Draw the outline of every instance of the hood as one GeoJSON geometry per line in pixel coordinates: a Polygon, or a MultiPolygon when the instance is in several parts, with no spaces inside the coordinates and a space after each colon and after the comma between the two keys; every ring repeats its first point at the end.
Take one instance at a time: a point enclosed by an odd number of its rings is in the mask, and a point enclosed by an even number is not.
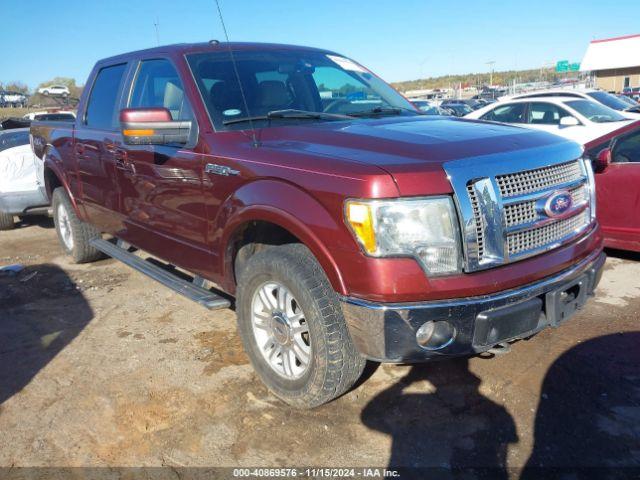
{"type": "Polygon", "coordinates": [[[344,122],[330,122],[268,128],[261,131],[261,143],[264,148],[291,151],[376,166],[388,172],[394,179],[402,195],[416,195],[428,193],[446,193],[418,191],[427,182],[448,186],[447,192],[452,191],[442,167],[445,162],[467,158],[505,155],[517,162],[518,155],[530,154],[533,149],[539,150],[539,155],[545,155],[544,148],[548,149],[551,163],[569,160],[573,158],[557,158],[558,152],[575,158],[581,154],[581,146],[555,135],[506,125],[446,117],[418,116],[344,122]]]}

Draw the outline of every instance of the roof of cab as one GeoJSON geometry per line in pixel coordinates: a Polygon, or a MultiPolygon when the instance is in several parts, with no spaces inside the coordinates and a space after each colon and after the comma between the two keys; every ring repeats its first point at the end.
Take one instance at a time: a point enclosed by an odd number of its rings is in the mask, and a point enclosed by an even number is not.
{"type": "Polygon", "coordinates": [[[133,51],[120,54],[99,60],[97,63],[111,63],[115,61],[120,61],[156,53],[159,54],[184,54],[208,51],[227,51],[230,49],[234,51],[251,50],[303,50],[316,52],[333,54],[334,52],[322,49],[311,47],[284,44],[249,42],[220,42],[216,40],[207,42],[174,44],[133,51]]]}

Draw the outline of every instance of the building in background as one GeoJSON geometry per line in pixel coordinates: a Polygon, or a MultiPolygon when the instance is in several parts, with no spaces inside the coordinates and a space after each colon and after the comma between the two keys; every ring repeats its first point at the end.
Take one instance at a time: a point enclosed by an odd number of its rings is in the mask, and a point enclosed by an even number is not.
{"type": "Polygon", "coordinates": [[[626,87],[640,87],[640,34],[606,39],[594,40],[589,44],[580,68],[584,72],[590,72],[594,76],[597,87],[607,91],[620,92],[626,87]]]}

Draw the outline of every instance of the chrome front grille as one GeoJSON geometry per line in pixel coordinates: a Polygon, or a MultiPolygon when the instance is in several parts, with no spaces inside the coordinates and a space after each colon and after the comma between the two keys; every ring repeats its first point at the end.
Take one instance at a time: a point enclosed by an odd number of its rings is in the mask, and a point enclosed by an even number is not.
{"type": "Polygon", "coordinates": [[[575,233],[580,231],[583,227],[589,223],[589,214],[588,210],[584,210],[577,215],[539,227],[520,231],[510,234],[507,237],[509,255],[511,256],[546,247],[552,246],[575,233]]]}
{"type": "Polygon", "coordinates": [[[568,163],[537,169],[510,174],[497,176],[496,181],[500,190],[502,197],[506,198],[535,192],[559,185],[573,182],[580,179],[584,175],[579,161],[576,160],[568,163]]]}
{"type": "MultiPolygon", "coordinates": [[[[532,223],[542,219],[536,208],[536,200],[530,200],[519,203],[506,204],[504,208],[505,226],[510,227],[532,223]]],[[[579,186],[568,190],[572,197],[572,202],[575,207],[588,201],[589,192],[586,183],[579,186]]]]}
{"type": "MultiPolygon", "coordinates": [[[[473,159],[448,162],[444,168],[453,186],[461,219],[465,257],[465,270],[470,272],[502,265],[545,252],[581,235],[593,222],[593,183],[589,165],[580,159],[553,165],[548,165],[548,159],[528,157],[510,159],[505,155],[494,159],[473,159]],[[564,212],[555,214],[549,210],[549,202],[562,197],[562,193],[569,193],[572,199],[570,207],[564,212]],[[520,166],[520,171],[514,171],[514,166],[520,166]]],[[[561,145],[556,148],[559,158],[575,158],[581,154],[580,150],[569,145],[561,145]]]]}
{"type": "Polygon", "coordinates": [[[475,190],[472,185],[468,185],[468,192],[473,210],[474,213],[475,229],[477,244],[478,256],[482,257],[484,254],[484,233],[485,229],[484,224],[484,219],[482,215],[481,215],[479,202],[475,190]]]}

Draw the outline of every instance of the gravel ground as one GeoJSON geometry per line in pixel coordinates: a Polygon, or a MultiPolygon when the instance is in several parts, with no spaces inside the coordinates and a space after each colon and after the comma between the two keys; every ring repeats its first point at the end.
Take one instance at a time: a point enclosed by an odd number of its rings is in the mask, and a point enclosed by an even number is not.
{"type": "Polygon", "coordinates": [[[63,256],[50,221],[43,221],[0,233],[0,266],[21,263],[26,268],[15,276],[0,273],[0,467],[64,466],[386,466],[495,467],[493,478],[519,478],[523,466],[600,467],[640,466],[640,256],[612,251],[596,298],[569,323],[514,345],[510,354],[491,359],[475,358],[418,365],[368,365],[364,381],[338,400],[309,412],[292,410],[269,393],[253,373],[236,333],[234,312],[228,310],[209,312],[111,259],[88,265],[73,265],[63,256]]]}

